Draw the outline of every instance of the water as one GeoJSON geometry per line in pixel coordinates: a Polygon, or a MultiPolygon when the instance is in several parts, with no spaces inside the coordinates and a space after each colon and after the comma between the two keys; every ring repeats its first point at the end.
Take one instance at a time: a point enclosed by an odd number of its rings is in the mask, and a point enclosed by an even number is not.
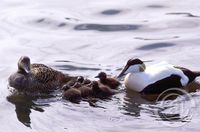
{"type": "MultiPolygon", "coordinates": [[[[176,119],[173,122],[162,119],[155,111],[160,111],[170,114],[167,110],[176,109],[177,105],[172,108],[161,109],[159,104],[149,101],[140,95],[126,90],[121,86],[120,92],[107,100],[101,100],[96,103],[96,107],[92,107],[88,103],[83,101],[79,104],[74,104],[61,99],[61,94],[56,92],[57,96],[39,97],[38,98],[32,97],[12,95],[7,88],[7,79],[10,74],[16,70],[16,65],[20,56],[25,55],[29,56],[32,62],[43,63],[69,74],[74,75],[81,75],[92,78],[100,71],[105,71],[110,74],[115,75],[119,73],[118,69],[122,67],[130,57],[138,57],[144,60],[153,60],[153,63],[160,61],[165,60],[175,65],[180,65],[195,70],[199,70],[200,63],[199,58],[200,38],[199,40],[200,18],[199,9],[200,5],[198,0],[187,0],[183,1],[177,0],[142,0],[138,1],[128,0],[73,0],[36,0],[32,1],[18,0],[1,0],[0,9],[0,67],[0,91],[1,95],[0,102],[0,121],[1,127],[0,131],[21,131],[46,132],[57,131],[62,132],[66,131],[75,132],[80,130],[84,132],[111,131],[119,132],[124,131],[171,131],[176,132],[180,130],[184,132],[191,131],[199,131],[199,97],[200,92],[192,93],[191,97],[194,101],[196,105],[192,105],[191,111],[193,115],[191,119],[190,118],[184,121],[176,119]]],[[[171,116],[181,117],[180,113],[171,116]]],[[[186,101],[186,105],[191,101],[186,101]]],[[[169,104],[173,102],[169,100],[169,104]]]]}

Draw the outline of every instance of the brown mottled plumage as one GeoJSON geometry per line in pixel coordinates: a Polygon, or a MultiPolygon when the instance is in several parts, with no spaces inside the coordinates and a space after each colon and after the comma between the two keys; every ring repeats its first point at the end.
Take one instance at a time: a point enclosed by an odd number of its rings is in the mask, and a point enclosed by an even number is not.
{"type": "Polygon", "coordinates": [[[66,75],[43,64],[31,64],[30,61],[29,57],[23,56],[22,56],[18,62],[18,71],[10,76],[9,79],[9,84],[12,88],[13,87],[18,90],[36,92],[48,92],[56,89],[60,87],[65,83],[77,77],[71,77],[66,75]]]}

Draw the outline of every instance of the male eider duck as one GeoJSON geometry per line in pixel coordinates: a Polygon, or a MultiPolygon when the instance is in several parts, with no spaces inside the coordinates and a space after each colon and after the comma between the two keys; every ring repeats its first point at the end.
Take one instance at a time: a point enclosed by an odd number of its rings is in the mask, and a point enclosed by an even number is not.
{"type": "Polygon", "coordinates": [[[18,63],[18,68],[17,72],[11,75],[8,80],[10,86],[16,89],[21,91],[40,92],[48,92],[56,89],[72,79],[74,79],[74,77],[71,77],[66,75],[47,66],[42,64],[31,64],[30,59],[30,58],[26,56],[22,56],[19,60],[18,63]]]}
{"type": "Polygon", "coordinates": [[[144,62],[139,59],[130,59],[122,71],[119,75],[118,77],[123,77],[121,76],[126,75],[124,80],[125,86],[129,89],[139,92],[147,94],[154,93],[160,93],[167,89],[172,88],[177,88],[183,87],[187,85],[191,82],[195,80],[196,77],[200,76],[200,72],[195,72],[185,68],[181,67],[174,66],[165,62],[163,62],[146,67],[144,63],[144,62]]]}
{"type": "Polygon", "coordinates": [[[107,86],[113,89],[117,89],[120,84],[120,82],[116,79],[112,77],[108,77],[106,73],[105,72],[101,72],[94,78],[99,78],[100,79],[99,82],[102,83],[102,84],[107,86]]]}

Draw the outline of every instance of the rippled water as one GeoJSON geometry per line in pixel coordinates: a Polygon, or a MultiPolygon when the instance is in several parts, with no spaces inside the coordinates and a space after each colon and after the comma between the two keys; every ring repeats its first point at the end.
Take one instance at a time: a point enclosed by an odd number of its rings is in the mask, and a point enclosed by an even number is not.
{"type": "MultiPolygon", "coordinates": [[[[97,101],[95,108],[83,101],[79,104],[74,104],[61,99],[59,92],[45,97],[39,97],[17,96],[10,93],[7,88],[7,79],[10,74],[16,70],[16,65],[20,56],[27,55],[30,57],[32,62],[43,63],[69,74],[74,75],[83,75],[92,79],[99,71],[105,71],[112,75],[116,75],[120,72],[117,69],[121,68],[130,57],[138,57],[144,60],[153,60],[153,62],[164,60],[168,61],[173,64],[187,67],[194,70],[200,70],[200,62],[199,58],[200,54],[200,24],[200,4],[198,0],[187,0],[183,1],[177,0],[142,0],[138,1],[128,0],[73,0],[36,0],[32,1],[18,0],[1,0],[0,9],[0,72],[0,91],[1,95],[0,102],[0,117],[1,131],[32,131],[36,132],[67,131],[73,132],[104,131],[114,132],[129,131],[181,131],[185,132],[190,131],[199,131],[200,113],[199,103],[200,96],[200,92],[191,93],[191,98],[195,103],[190,110],[193,116],[186,120],[179,120],[171,121],[165,120],[154,111],[159,111],[169,113],[167,110],[176,109],[177,105],[168,107],[163,110],[158,103],[150,101],[138,94],[127,91],[122,86],[119,93],[110,99],[97,101]]],[[[166,105],[174,102],[172,101],[166,102],[166,105]]],[[[179,101],[175,100],[176,104],[180,105],[179,101]]],[[[190,102],[186,100],[186,105],[190,102]]],[[[179,115],[181,113],[171,113],[179,115]]]]}

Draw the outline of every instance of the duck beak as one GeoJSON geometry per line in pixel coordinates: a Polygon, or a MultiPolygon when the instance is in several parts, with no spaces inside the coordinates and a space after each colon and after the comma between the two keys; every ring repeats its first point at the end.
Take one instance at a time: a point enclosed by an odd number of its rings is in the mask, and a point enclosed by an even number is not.
{"type": "Polygon", "coordinates": [[[26,66],[25,65],[24,69],[26,73],[30,73],[31,69],[30,71],[30,67],[26,66]]]}
{"type": "Polygon", "coordinates": [[[93,78],[99,78],[99,75],[98,75],[93,78]]]}
{"type": "Polygon", "coordinates": [[[119,78],[123,76],[124,75],[126,74],[124,74],[129,67],[127,64],[123,69],[121,73],[119,74],[117,78],[119,78]]]}
{"type": "Polygon", "coordinates": [[[153,60],[145,60],[147,61],[142,61],[145,62],[153,62],[153,60]]]}
{"type": "Polygon", "coordinates": [[[143,65],[140,65],[140,71],[143,72],[144,72],[146,68],[145,64],[141,64],[143,65]]]}

